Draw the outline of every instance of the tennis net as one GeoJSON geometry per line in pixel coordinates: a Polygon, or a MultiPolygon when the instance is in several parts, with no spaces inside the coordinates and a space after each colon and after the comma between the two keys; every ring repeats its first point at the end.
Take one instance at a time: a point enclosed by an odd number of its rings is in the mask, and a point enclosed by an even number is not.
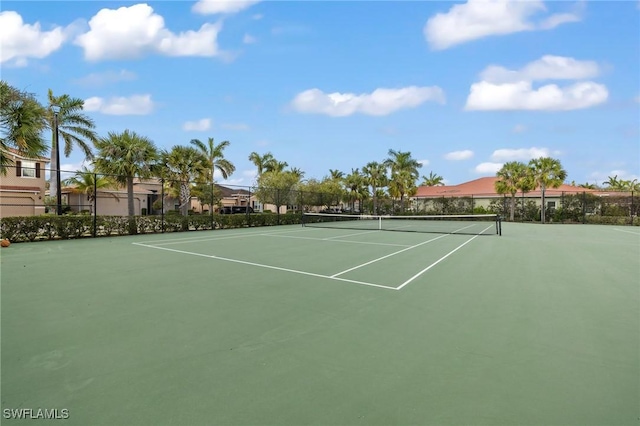
{"type": "Polygon", "coordinates": [[[302,226],[309,227],[356,229],[394,231],[473,235],[501,235],[501,219],[499,215],[493,214],[459,215],[425,215],[419,216],[361,215],[316,213],[304,213],[302,219],[302,226]]]}

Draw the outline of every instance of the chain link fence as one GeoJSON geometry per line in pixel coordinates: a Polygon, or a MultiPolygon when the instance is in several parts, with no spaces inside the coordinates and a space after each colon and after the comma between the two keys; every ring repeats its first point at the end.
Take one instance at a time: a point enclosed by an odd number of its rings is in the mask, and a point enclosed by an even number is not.
{"type": "MultiPolygon", "coordinates": [[[[50,194],[49,182],[56,174],[39,163],[22,162],[6,169],[6,175],[0,177],[0,234],[13,241],[32,241],[42,239],[91,237],[115,235],[214,229],[301,223],[301,212],[397,214],[473,214],[498,213],[507,221],[511,220],[513,207],[513,222],[540,222],[540,199],[527,194],[514,197],[491,194],[477,194],[459,197],[407,198],[400,200],[384,197],[372,198],[337,190],[331,193],[312,192],[288,188],[269,188],[156,178],[143,180],[134,178],[130,195],[126,177],[87,172],[61,171],[61,199],[58,205],[56,191],[50,194]]],[[[639,196],[637,192],[586,191],[573,193],[555,192],[547,194],[545,205],[547,222],[555,223],[590,223],[638,225],[639,196]]]]}

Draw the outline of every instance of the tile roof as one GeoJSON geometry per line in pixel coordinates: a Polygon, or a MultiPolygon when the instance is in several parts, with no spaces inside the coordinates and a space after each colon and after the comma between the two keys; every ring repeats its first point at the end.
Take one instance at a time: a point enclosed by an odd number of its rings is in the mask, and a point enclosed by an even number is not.
{"type": "Polygon", "coordinates": [[[25,154],[25,153],[20,151],[20,150],[10,147],[6,147],[5,151],[13,155],[22,159],[31,160],[35,160],[40,161],[45,163],[49,163],[51,159],[44,157],[30,157],[26,155],[25,154]]]}
{"type": "MultiPolygon", "coordinates": [[[[483,177],[456,185],[446,186],[422,186],[418,187],[417,192],[414,198],[454,197],[462,197],[479,196],[490,197],[503,196],[495,191],[495,182],[499,179],[494,176],[492,177],[483,177]]],[[[584,192],[591,193],[602,193],[600,191],[564,184],[557,188],[546,188],[545,195],[559,195],[563,193],[580,193],[584,192]]],[[[536,188],[536,190],[525,193],[529,197],[537,197],[541,196],[540,188],[536,188]]]]}

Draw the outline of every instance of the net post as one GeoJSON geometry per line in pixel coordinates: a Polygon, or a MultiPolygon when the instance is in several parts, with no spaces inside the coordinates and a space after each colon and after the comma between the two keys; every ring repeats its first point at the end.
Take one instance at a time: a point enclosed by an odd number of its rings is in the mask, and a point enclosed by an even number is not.
{"type": "Polygon", "coordinates": [[[496,219],[497,221],[496,226],[497,224],[497,232],[500,237],[502,234],[501,224],[502,222],[501,217],[499,214],[496,219]]]}
{"type": "Polygon", "coordinates": [[[379,216],[378,219],[378,230],[382,230],[382,216],[379,216]]]}

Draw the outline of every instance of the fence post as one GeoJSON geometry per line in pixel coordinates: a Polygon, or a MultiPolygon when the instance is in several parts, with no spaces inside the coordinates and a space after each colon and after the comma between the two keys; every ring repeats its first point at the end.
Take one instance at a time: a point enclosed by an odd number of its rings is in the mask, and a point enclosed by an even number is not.
{"type": "Polygon", "coordinates": [[[97,175],[98,174],[94,173],[94,178],[93,199],[93,238],[97,237],[97,196],[98,198],[97,189],[97,175]]]}
{"type": "Polygon", "coordinates": [[[630,225],[633,225],[634,223],[634,192],[632,189],[631,193],[631,197],[630,214],[630,225]]]}
{"type": "Polygon", "coordinates": [[[165,179],[161,178],[161,232],[164,233],[165,231],[164,207],[164,180],[165,179]]]}
{"type": "Polygon", "coordinates": [[[586,222],[586,191],[583,191],[582,196],[582,223],[585,224],[586,222]]]}
{"type": "Polygon", "coordinates": [[[209,207],[210,217],[210,222],[211,230],[214,230],[214,225],[213,210],[214,190],[214,182],[212,181],[210,186],[211,188],[211,198],[209,207]]]}

